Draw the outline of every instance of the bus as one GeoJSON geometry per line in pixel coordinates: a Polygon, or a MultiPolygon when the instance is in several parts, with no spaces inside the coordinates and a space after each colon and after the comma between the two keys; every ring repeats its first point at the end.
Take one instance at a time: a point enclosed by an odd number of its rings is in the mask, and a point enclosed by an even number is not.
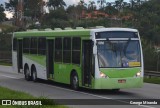
{"type": "Polygon", "coordinates": [[[117,90],[125,88],[138,88],[143,86],[144,67],[143,60],[143,55],[141,42],[138,30],[129,28],[99,28],[85,29],[80,27],[75,29],[66,29],[44,30],[33,30],[13,33],[13,46],[12,50],[13,68],[15,72],[23,73],[26,80],[29,81],[29,80],[36,81],[39,79],[49,80],[60,83],[69,84],[72,88],[76,90],[81,87],[92,89],[106,89],[117,90]]]}

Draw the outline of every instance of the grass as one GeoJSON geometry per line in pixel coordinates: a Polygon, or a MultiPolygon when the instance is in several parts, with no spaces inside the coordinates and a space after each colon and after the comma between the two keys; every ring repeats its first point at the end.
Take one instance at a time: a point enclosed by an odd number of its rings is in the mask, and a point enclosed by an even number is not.
{"type": "Polygon", "coordinates": [[[159,77],[155,77],[147,78],[149,77],[144,77],[144,82],[149,83],[160,84],[160,78],[159,77]]]}
{"type": "MultiPolygon", "coordinates": [[[[25,99],[23,100],[28,99],[35,99],[36,102],[36,100],[40,100],[47,99],[43,97],[39,97],[37,98],[38,97],[33,97],[32,95],[22,92],[11,90],[7,88],[1,87],[0,88],[0,99],[25,99]]],[[[67,108],[67,107],[60,105],[57,104],[52,101],[45,100],[46,105],[47,104],[53,104],[51,105],[34,106],[23,106],[25,105],[19,106],[21,105],[17,106],[1,106],[0,104],[0,108],[52,108],[50,107],[55,108],[67,108]]]]}
{"type": "Polygon", "coordinates": [[[12,66],[12,64],[7,62],[1,62],[0,60],[0,65],[8,66],[12,66]]]}

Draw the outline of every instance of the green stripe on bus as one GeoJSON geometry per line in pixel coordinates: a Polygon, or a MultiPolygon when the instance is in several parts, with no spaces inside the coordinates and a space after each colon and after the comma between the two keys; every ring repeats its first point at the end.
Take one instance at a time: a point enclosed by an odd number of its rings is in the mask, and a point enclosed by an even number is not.
{"type": "Polygon", "coordinates": [[[85,30],[87,29],[83,30],[71,30],[73,31],[67,30],[62,31],[64,32],[60,31],[34,31],[30,32],[32,31],[24,32],[17,32],[13,35],[16,37],[20,37],[33,36],[38,36],[36,37],[43,36],[45,37],[50,36],[56,36],[54,37],[59,36],[70,36],[75,37],[80,36],[89,37],[90,35],[90,30],[85,30]]]}
{"type": "Polygon", "coordinates": [[[140,68],[128,68],[122,69],[117,68],[113,69],[100,69],[100,71],[107,75],[109,78],[122,78],[129,77],[133,77],[137,74],[136,73],[140,72],[140,68]]]}

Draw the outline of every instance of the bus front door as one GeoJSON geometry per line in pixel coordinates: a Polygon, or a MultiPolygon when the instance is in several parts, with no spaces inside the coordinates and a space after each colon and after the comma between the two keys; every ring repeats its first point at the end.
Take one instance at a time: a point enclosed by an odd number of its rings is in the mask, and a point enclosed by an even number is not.
{"type": "Polygon", "coordinates": [[[54,54],[53,56],[54,52],[53,54],[54,50],[54,40],[53,39],[49,39],[48,41],[47,39],[47,52],[46,57],[47,55],[46,59],[47,57],[47,65],[46,63],[47,67],[47,78],[49,78],[53,79],[54,69],[54,56],[53,58],[54,54]]]}
{"type": "Polygon", "coordinates": [[[18,39],[17,48],[17,61],[18,69],[18,73],[22,72],[23,66],[22,55],[23,51],[22,47],[23,49],[23,42],[21,38],[19,41],[18,39]]]}
{"type": "Polygon", "coordinates": [[[92,53],[93,55],[92,50],[92,41],[90,40],[84,40],[83,43],[83,51],[82,51],[83,53],[82,68],[83,66],[82,70],[83,74],[82,75],[82,85],[88,87],[89,87],[89,86],[91,83],[91,79],[92,65],[92,53]]]}

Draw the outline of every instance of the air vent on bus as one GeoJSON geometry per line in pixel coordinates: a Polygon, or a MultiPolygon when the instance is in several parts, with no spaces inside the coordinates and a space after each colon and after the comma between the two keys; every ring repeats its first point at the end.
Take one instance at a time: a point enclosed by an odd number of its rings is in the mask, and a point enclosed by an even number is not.
{"type": "Polygon", "coordinates": [[[45,31],[52,31],[52,29],[50,28],[46,28],[45,31]]]}
{"type": "Polygon", "coordinates": [[[54,30],[63,30],[60,28],[54,28],[54,30]]]}
{"type": "Polygon", "coordinates": [[[27,31],[38,31],[38,29],[27,29],[27,31]]]}
{"type": "Polygon", "coordinates": [[[38,31],[38,29],[32,29],[32,31],[38,31]]]}
{"type": "Polygon", "coordinates": [[[66,27],[65,30],[72,30],[72,28],[70,27],[66,27]]]}
{"type": "Polygon", "coordinates": [[[96,26],[96,28],[106,28],[103,26],[96,26]]]}
{"type": "Polygon", "coordinates": [[[85,29],[82,27],[76,27],[76,29],[85,29]]]}

